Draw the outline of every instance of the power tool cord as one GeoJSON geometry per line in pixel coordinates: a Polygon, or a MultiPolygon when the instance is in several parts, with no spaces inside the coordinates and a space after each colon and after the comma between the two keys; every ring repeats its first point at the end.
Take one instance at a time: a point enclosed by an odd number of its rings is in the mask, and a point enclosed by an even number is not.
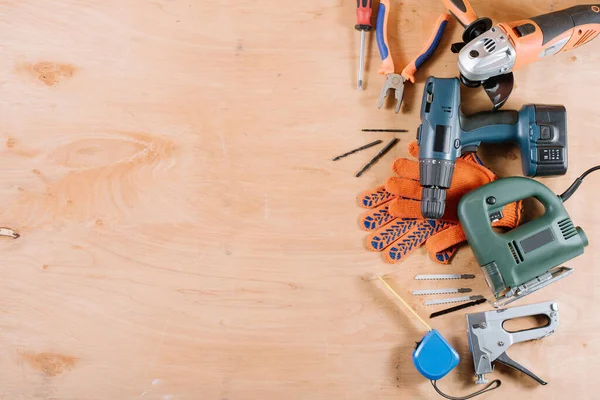
{"type": "Polygon", "coordinates": [[[600,170],[600,165],[593,167],[584,172],[581,176],[576,179],[566,191],[559,196],[562,200],[564,202],[566,202],[579,187],[581,184],[584,178],[591,173],[597,170],[600,170]]]}
{"type": "Polygon", "coordinates": [[[431,380],[431,384],[438,394],[447,399],[452,400],[465,400],[470,399],[479,395],[496,389],[501,386],[501,381],[497,379],[491,382],[482,389],[466,396],[462,397],[456,397],[450,396],[442,392],[437,386],[435,380],[431,380]],[[491,387],[492,385],[496,385],[495,387],[491,387]]]}

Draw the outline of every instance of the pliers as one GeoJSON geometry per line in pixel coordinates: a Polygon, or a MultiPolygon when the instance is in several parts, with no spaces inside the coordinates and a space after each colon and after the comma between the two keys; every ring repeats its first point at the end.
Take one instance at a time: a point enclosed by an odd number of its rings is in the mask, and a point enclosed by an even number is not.
{"type": "Polygon", "coordinates": [[[421,51],[417,57],[402,70],[401,74],[395,73],[394,63],[389,49],[388,40],[388,19],[390,8],[390,0],[381,0],[378,11],[376,27],[376,36],[379,50],[382,60],[382,64],[379,72],[387,77],[381,92],[378,107],[382,107],[386,96],[388,95],[390,90],[395,90],[396,103],[395,112],[398,113],[403,99],[404,84],[407,80],[414,84],[415,80],[414,75],[418,69],[436,50],[441,40],[444,31],[450,19],[450,15],[446,13],[442,14],[437,20],[434,31],[427,44],[421,51]]]}

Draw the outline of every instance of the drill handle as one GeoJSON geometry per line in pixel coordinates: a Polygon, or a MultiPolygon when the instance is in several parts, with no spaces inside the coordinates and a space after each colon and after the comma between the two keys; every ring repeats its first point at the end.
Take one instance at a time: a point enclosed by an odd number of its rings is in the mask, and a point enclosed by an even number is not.
{"type": "Polygon", "coordinates": [[[506,110],[504,111],[488,111],[482,112],[469,116],[460,115],[460,126],[461,130],[460,145],[462,149],[462,154],[476,151],[481,143],[493,143],[518,142],[518,130],[519,112],[512,110],[506,110]]]}
{"type": "Polygon", "coordinates": [[[468,132],[485,127],[499,125],[514,125],[518,122],[519,114],[516,110],[504,110],[502,111],[486,111],[477,113],[470,116],[465,116],[462,112],[460,116],[461,130],[468,132]]]}

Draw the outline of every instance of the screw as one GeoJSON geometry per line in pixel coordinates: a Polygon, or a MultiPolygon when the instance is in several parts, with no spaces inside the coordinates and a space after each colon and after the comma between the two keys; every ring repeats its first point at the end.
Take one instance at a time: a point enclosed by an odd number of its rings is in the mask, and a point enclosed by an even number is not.
{"type": "Polygon", "coordinates": [[[554,311],[558,311],[558,304],[556,303],[552,303],[551,305],[551,309],[554,311]]]}
{"type": "Polygon", "coordinates": [[[488,325],[484,322],[483,322],[479,324],[480,326],[480,328],[485,329],[487,326],[488,325]]]}
{"type": "Polygon", "coordinates": [[[504,342],[500,341],[497,342],[499,343],[497,343],[499,347],[500,347],[504,346],[504,342]]]}

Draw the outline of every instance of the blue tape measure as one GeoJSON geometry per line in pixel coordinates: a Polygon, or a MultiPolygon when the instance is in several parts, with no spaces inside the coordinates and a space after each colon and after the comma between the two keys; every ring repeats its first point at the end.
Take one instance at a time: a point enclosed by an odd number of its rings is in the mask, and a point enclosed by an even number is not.
{"type": "Polygon", "coordinates": [[[424,336],[412,355],[414,365],[419,372],[425,377],[431,380],[439,380],[449,373],[452,369],[456,367],[460,358],[456,351],[443,337],[437,330],[432,329],[424,336]]]}

